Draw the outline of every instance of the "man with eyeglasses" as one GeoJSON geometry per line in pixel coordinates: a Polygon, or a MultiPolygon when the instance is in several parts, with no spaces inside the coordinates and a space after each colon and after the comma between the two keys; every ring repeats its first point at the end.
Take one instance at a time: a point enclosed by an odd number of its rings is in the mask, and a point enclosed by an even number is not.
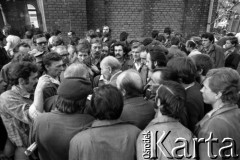
{"type": "Polygon", "coordinates": [[[29,52],[32,55],[36,58],[36,62],[39,69],[39,76],[41,76],[44,71],[43,68],[43,55],[49,52],[48,46],[47,45],[47,41],[46,37],[42,34],[38,34],[33,37],[33,41],[36,46],[35,46],[36,48],[29,52]]]}

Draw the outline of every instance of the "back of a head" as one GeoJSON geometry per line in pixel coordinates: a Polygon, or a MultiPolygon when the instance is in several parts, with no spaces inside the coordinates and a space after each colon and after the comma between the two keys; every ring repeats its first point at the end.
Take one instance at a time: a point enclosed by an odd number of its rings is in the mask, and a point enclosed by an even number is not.
{"type": "Polygon", "coordinates": [[[131,69],[123,72],[118,76],[117,81],[117,85],[120,90],[125,94],[125,96],[129,97],[133,97],[140,96],[142,94],[143,90],[143,83],[142,79],[140,75],[136,70],[131,69]]]}
{"type": "Polygon", "coordinates": [[[160,46],[149,46],[148,49],[148,53],[150,53],[152,63],[153,62],[157,62],[157,67],[165,67],[167,63],[167,60],[166,55],[168,54],[168,50],[160,46]]]}
{"type": "Polygon", "coordinates": [[[58,36],[52,36],[52,45],[54,46],[58,46],[63,44],[63,40],[58,36]]]}
{"type": "Polygon", "coordinates": [[[60,30],[54,30],[52,33],[52,35],[57,36],[62,33],[61,32],[60,30]]]}
{"type": "Polygon", "coordinates": [[[164,35],[161,34],[157,36],[156,40],[161,41],[159,42],[165,43],[166,39],[164,36],[164,35]]]}
{"type": "Polygon", "coordinates": [[[227,41],[228,39],[231,43],[231,44],[235,45],[235,47],[239,44],[238,39],[237,37],[231,36],[229,37],[228,37],[227,41]]]}
{"type": "Polygon", "coordinates": [[[180,39],[177,37],[172,37],[171,40],[171,44],[174,45],[178,46],[180,42],[180,39]]]}
{"type": "Polygon", "coordinates": [[[160,110],[162,114],[173,118],[182,120],[181,118],[184,112],[186,113],[185,103],[186,95],[185,89],[178,83],[173,81],[164,81],[159,87],[157,91],[156,99],[157,101],[157,105],[159,106],[158,98],[160,101],[160,105],[162,106],[160,109],[160,110]]]}
{"type": "Polygon", "coordinates": [[[201,38],[209,39],[210,41],[210,42],[214,43],[214,35],[211,33],[207,32],[203,34],[202,33],[201,38]]]}
{"type": "Polygon", "coordinates": [[[151,38],[145,38],[142,42],[143,45],[146,46],[150,44],[151,42],[152,44],[153,39],[151,38]]]}
{"type": "Polygon", "coordinates": [[[166,67],[161,67],[163,68],[154,69],[151,77],[152,81],[154,78],[154,82],[158,84],[160,84],[164,81],[176,81],[177,83],[178,79],[176,72],[174,71],[170,68],[166,67]]]}
{"type": "Polygon", "coordinates": [[[166,27],[164,30],[164,34],[165,33],[170,35],[172,32],[171,28],[170,27],[166,27]]]}
{"type": "Polygon", "coordinates": [[[50,66],[51,65],[53,61],[58,61],[62,60],[61,54],[60,56],[58,53],[54,52],[50,52],[46,54],[43,56],[43,64],[46,65],[50,66]]]}
{"type": "Polygon", "coordinates": [[[92,93],[92,86],[90,81],[91,80],[80,77],[67,77],[69,78],[64,78],[61,83],[57,90],[57,92],[58,96],[56,102],[56,108],[61,112],[69,114],[78,112],[79,113],[83,113],[85,108],[87,97],[88,95],[92,93]]]}
{"type": "Polygon", "coordinates": [[[33,73],[37,73],[38,69],[38,68],[35,63],[24,61],[20,61],[22,62],[18,62],[11,64],[11,67],[9,72],[10,74],[10,78],[12,81],[14,85],[18,85],[19,83],[19,78],[23,78],[24,80],[28,81],[28,79],[31,75],[33,73]]]}
{"type": "Polygon", "coordinates": [[[73,77],[78,77],[89,78],[89,74],[88,69],[86,65],[81,63],[74,63],[72,64],[66,68],[65,72],[64,73],[64,78],[73,77]]]}
{"type": "Polygon", "coordinates": [[[196,66],[197,70],[197,71],[201,72],[201,75],[206,76],[207,72],[211,69],[213,68],[213,62],[211,58],[209,58],[211,57],[205,54],[196,54],[198,55],[193,55],[191,58],[194,62],[196,66]]]}
{"type": "Polygon", "coordinates": [[[14,62],[24,62],[22,61],[27,62],[31,62],[32,63],[36,61],[34,60],[36,60],[34,56],[27,53],[16,53],[13,58],[12,61],[12,62],[16,63],[14,62]]]}
{"type": "Polygon", "coordinates": [[[220,92],[222,93],[221,99],[223,103],[237,104],[235,103],[237,103],[239,99],[240,83],[240,77],[237,71],[231,68],[227,68],[226,67],[222,68],[212,69],[207,73],[206,78],[207,80],[209,77],[209,87],[213,92],[217,94],[220,92]]]}
{"type": "Polygon", "coordinates": [[[193,40],[196,44],[198,46],[202,45],[202,41],[200,37],[194,36],[193,38],[192,36],[190,40],[193,40]]]}
{"type": "Polygon", "coordinates": [[[231,32],[230,32],[225,35],[227,36],[235,36],[235,34],[231,32]]]}
{"type": "Polygon", "coordinates": [[[194,82],[196,77],[197,71],[196,67],[194,63],[191,58],[187,57],[177,57],[172,59],[167,63],[167,67],[168,67],[172,69],[177,72],[178,78],[180,83],[186,84],[190,84],[194,82]]]}
{"type": "Polygon", "coordinates": [[[104,85],[100,87],[95,89],[93,95],[92,94],[91,106],[90,108],[92,116],[100,120],[114,120],[118,119],[121,115],[123,108],[123,97],[121,92],[115,87],[111,85],[104,85]]]}
{"type": "Polygon", "coordinates": [[[74,46],[78,44],[80,39],[79,37],[72,37],[70,41],[70,45],[74,45],[74,46]]]}
{"type": "Polygon", "coordinates": [[[188,40],[186,43],[186,47],[191,47],[189,48],[195,49],[197,45],[196,44],[193,40],[188,40]]]}
{"type": "Polygon", "coordinates": [[[60,45],[58,46],[56,46],[55,50],[54,48],[54,52],[58,53],[60,55],[67,55],[68,53],[66,46],[60,45]]]}
{"type": "Polygon", "coordinates": [[[159,33],[159,31],[157,30],[153,30],[151,35],[152,35],[153,40],[154,39],[157,38],[157,37],[159,33]]]}
{"type": "Polygon", "coordinates": [[[127,40],[129,34],[128,33],[124,31],[125,32],[121,32],[120,37],[120,41],[124,41],[127,40]]]}
{"type": "Polygon", "coordinates": [[[33,35],[33,32],[31,31],[26,31],[25,33],[25,37],[28,39],[32,39],[33,35]]]}
{"type": "Polygon", "coordinates": [[[108,56],[104,58],[101,62],[100,66],[106,66],[111,67],[112,71],[120,70],[121,68],[121,64],[120,63],[115,57],[111,56],[108,56]]]}

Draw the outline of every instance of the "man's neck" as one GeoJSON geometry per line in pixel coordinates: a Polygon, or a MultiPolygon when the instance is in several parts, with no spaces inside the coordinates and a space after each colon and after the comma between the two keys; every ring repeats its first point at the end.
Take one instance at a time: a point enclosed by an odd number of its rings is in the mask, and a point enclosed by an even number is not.
{"type": "Polygon", "coordinates": [[[111,75],[112,78],[117,72],[122,71],[119,69],[114,71],[113,71],[111,75]]]}
{"type": "Polygon", "coordinates": [[[204,49],[208,51],[212,48],[213,44],[210,44],[209,46],[204,49]]]}
{"type": "Polygon", "coordinates": [[[201,85],[205,79],[206,76],[200,75],[200,79],[201,85]]]}
{"type": "Polygon", "coordinates": [[[193,83],[187,84],[182,83],[182,85],[185,89],[185,90],[191,87],[195,84],[195,82],[191,82],[193,83]]]}
{"type": "Polygon", "coordinates": [[[117,59],[119,60],[118,61],[121,63],[125,62],[124,61],[124,58],[122,57],[117,59]]]}
{"type": "Polygon", "coordinates": [[[45,74],[49,76],[52,78],[57,80],[59,78],[56,76],[54,76],[48,73],[45,74]]]}
{"type": "Polygon", "coordinates": [[[140,64],[141,63],[141,59],[134,59],[134,63],[140,64]]]}
{"type": "Polygon", "coordinates": [[[21,92],[24,92],[30,94],[26,89],[25,87],[21,85],[17,85],[17,88],[18,86],[21,90],[21,92]]]}
{"type": "Polygon", "coordinates": [[[213,110],[214,109],[223,107],[224,105],[225,104],[221,101],[223,100],[219,100],[217,101],[213,104],[212,105],[213,110]]]}

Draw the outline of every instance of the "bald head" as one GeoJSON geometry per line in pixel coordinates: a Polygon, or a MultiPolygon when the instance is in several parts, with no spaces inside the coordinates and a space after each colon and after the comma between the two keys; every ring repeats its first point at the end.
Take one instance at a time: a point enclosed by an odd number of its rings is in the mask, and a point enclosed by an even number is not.
{"type": "Polygon", "coordinates": [[[143,84],[142,79],[140,75],[136,70],[131,69],[126,71],[125,71],[120,74],[117,79],[117,85],[118,89],[119,89],[123,92],[124,96],[138,96],[142,94],[143,86],[143,84]]]}
{"type": "Polygon", "coordinates": [[[122,69],[121,68],[121,64],[120,63],[115,57],[111,56],[108,56],[106,57],[102,60],[100,65],[101,69],[105,67],[110,67],[112,70],[113,71],[122,69]]]}
{"type": "Polygon", "coordinates": [[[62,45],[58,46],[53,50],[56,52],[60,55],[62,55],[60,56],[68,55],[68,51],[66,47],[62,45]]]}
{"type": "Polygon", "coordinates": [[[73,77],[78,77],[89,78],[89,73],[86,65],[84,64],[76,63],[71,64],[65,71],[64,74],[64,78],[73,77]]]}

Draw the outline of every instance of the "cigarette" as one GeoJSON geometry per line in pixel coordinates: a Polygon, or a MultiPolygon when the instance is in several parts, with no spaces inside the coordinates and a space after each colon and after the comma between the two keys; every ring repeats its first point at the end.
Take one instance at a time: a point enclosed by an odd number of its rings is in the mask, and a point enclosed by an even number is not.
{"type": "Polygon", "coordinates": [[[35,141],[34,143],[30,145],[24,153],[26,154],[24,155],[30,156],[35,149],[37,148],[37,144],[35,141]]]}

